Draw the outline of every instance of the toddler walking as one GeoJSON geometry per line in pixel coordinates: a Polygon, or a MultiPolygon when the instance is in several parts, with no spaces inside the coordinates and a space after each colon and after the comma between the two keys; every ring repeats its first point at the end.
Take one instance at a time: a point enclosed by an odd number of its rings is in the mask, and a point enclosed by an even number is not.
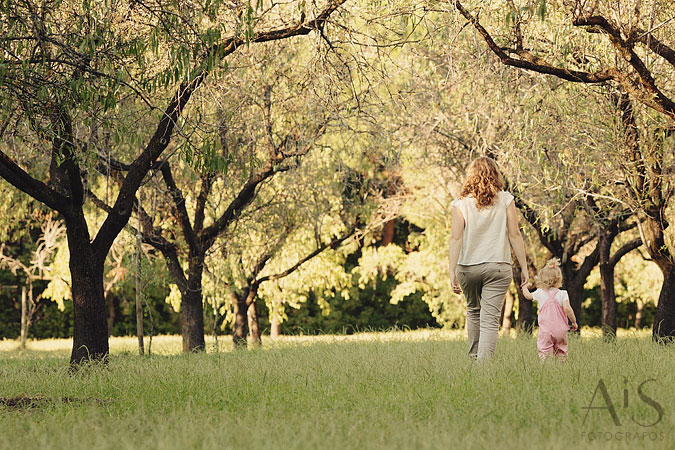
{"type": "Polygon", "coordinates": [[[542,360],[549,356],[554,355],[565,359],[568,350],[567,337],[569,328],[568,323],[568,317],[574,331],[578,327],[574,313],[570,305],[567,291],[559,289],[562,285],[562,274],[556,259],[552,259],[541,269],[535,278],[537,289],[531,293],[528,289],[526,283],[522,286],[524,297],[530,300],[535,299],[539,305],[538,319],[539,329],[537,344],[539,355],[542,360]]]}

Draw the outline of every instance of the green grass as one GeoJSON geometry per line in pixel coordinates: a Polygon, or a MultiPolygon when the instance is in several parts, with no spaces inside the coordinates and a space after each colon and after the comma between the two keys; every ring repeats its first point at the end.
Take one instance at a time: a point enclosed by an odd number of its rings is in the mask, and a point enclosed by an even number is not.
{"type": "MultiPolygon", "coordinates": [[[[70,377],[67,371],[68,345],[31,343],[32,350],[19,356],[13,342],[0,342],[0,397],[44,395],[45,399],[34,408],[14,410],[0,405],[0,449],[104,449],[264,448],[319,449],[330,448],[473,449],[534,448],[555,449],[572,447],[671,449],[675,438],[675,347],[652,344],[647,333],[622,335],[615,344],[607,344],[587,329],[582,337],[570,341],[570,356],[567,362],[538,362],[534,337],[500,338],[496,359],[488,363],[474,364],[466,356],[466,342],[460,334],[443,332],[371,333],[347,337],[287,338],[277,342],[265,341],[265,349],[196,355],[162,354],[142,358],[134,355],[134,339],[113,339],[109,368],[90,368],[70,377]],[[607,410],[591,410],[584,425],[584,417],[599,380],[603,379],[622,425],[616,426],[607,410]],[[656,420],[656,410],[639,398],[636,389],[646,379],[655,379],[643,386],[644,392],[664,409],[663,419],[652,427],[640,427],[630,417],[646,423],[656,420]],[[62,397],[79,398],[80,402],[62,403],[62,397]],[[623,406],[624,388],[628,388],[628,407],[623,406]]],[[[178,338],[164,337],[156,341],[156,349],[169,353],[180,348],[178,338]]],[[[598,393],[593,406],[605,406],[602,394],[598,393]]]]}

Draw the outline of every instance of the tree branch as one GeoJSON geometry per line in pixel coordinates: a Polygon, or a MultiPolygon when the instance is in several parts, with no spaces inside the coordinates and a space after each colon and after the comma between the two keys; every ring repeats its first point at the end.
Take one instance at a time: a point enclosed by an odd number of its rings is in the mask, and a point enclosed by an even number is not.
{"type": "Polygon", "coordinates": [[[136,232],[140,232],[142,237],[143,242],[152,246],[161,252],[165,259],[169,272],[181,291],[184,292],[188,287],[188,282],[179,260],[178,255],[178,247],[173,243],[164,238],[153,226],[152,219],[146,211],[142,208],[136,199],[134,205],[137,211],[140,227],[136,232]]]}
{"type": "Polygon", "coordinates": [[[675,119],[675,103],[661,92],[656,85],[649,71],[628,43],[622,39],[620,33],[605,19],[599,16],[581,17],[574,19],[573,24],[577,26],[598,26],[610,36],[610,41],[635,70],[638,75],[639,81],[635,81],[615,67],[608,68],[594,72],[588,72],[567,69],[553,65],[524,49],[505,49],[497,45],[492,37],[480,23],[477,18],[470,14],[459,1],[454,1],[455,8],[470,22],[485,41],[492,52],[497,55],[503,64],[539,73],[553,75],[564,80],[589,84],[595,84],[610,81],[616,81],[642,103],[651,108],[675,119]],[[508,54],[515,54],[520,58],[513,58],[508,54]]]}
{"type": "Polygon", "coordinates": [[[625,244],[616,251],[614,255],[612,255],[609,261],[610,266],[614,268],[621,258],[631,251],[638,248],[642,243],[642,238],[637,238],[625,244]]]}
{"type": "Polygon", "coordinates": [[[131,165],[124,181],[112,210],[101,227],[93,242],[93,248],[99,258],[104,258],[118,233],[124,226],[130,217],[136,192],[145,176],[157,159],[169,144],[175,125],[189,99],[209,73],[209,62],[214,56],[222,60],[240,47],[246,45],[250,42],[257,43],[278,40],[308,34],[312,31],[322,29],[329,17],[345,0],[331,0],[313,20],[270,31],[255,33],[252,37],[242,36],[229,37],[219,44],[213,46],[203,60],[197,65],[187,80],[183,81],[171,100],[158,124],[154,134],[143,151],[131,165]]]}
{"type": "Polygon", "coordinates": [[[649,33],[639,29],[635,31],[640,35],[635,37],[635,41],[647,45],[650,50],[663,58],[672,65],[675,66],[675,50],[665,44],[649,33]]]}
{"type": "Polygon", "coordinates": [[[621,31],[602,16],[579,16],[573,20],[573,25],[578,26],[595,26],[600,28],[606,33],[615,49],[617,49],[623,58],[633,67],[639,78],[640,84],[647,92],[647,96],[641,95],[636,95],[642,102],[666,114],[675,120],[675,102],[668,98],[663,93],[657,86],[652,74],[634,50],[632,42],[624,40],[621,35],[621,31]]]}
{"type": "Polygon", "coordinates": [[[50,169],[50,182],[57,190],[62,189],[62,194],[70,198],[71,205],[77,208],[81,208],[84,202],[84,186],[82,181],[81,172],[76,160],[72,123],[71,117],[65,109],[61,106],[57,104],[51,112],[50,119],[53,127],[54,135],[52,138],[52,149],[50,169]],[[65,174],[65,180],[61,177],[65,174]]]}
{"type": "MultiPolygon", "coordinates": [[[[243,209],[250,204],[255,196],[255,189],[263,182],[277,173],[289,170],[289,167],[285,167],[280,164],[292,157],[302,156],[309,152],[313,145],[315,138],[302,147],[293,152],[287,152],[291,134],[290,132],[284,139],[280,146],[274,151],[274,155],[258,173],[251,175],[237,195],[220,217],[212,224],[200,233],[200,241],[202,248],[207,249],[211,246],[219,234],[234,220],[238,217],[243,209]]],[[[314,133],[315,137],[322,135],[326,130],[329,120],[327,116],[314,133]]],[[[299,142],[295,142],[296,147],[299,142]]]]}
{"type": "Polygon", "coordinates": [[[194,231],[195,235],[199,234],[203,228],[205,213],[205,209],[208,197],[211,191],[211,184],[213,180],[212,174],[206,172],[201,178],[202,182],[200,192],[197,197],[194,224],[194,231]]]}
{"type": "Polygon", "coordinates": [[[600,243],[598,242],[593,250],[589,255],[585,257],[583,262],[577,271],[575,275],[575,279],[585,280],[596,265],[598,264],[600,255],[600,243]]]}
{"type": "Polygon", "coordinates": [[[637,121],[634,115],[634,110],[632,102],[628,94],[623,91],[617,95],[613,96],[615,103],[621,115],[621,120],[623,127],[623,138],[625,149],[628,154],[628,159],[632,165],[633,176],[627,175],[627,180],[630,187],[629,191],[641,206],[644,202],[644,191],[647,180],[647,176],[645,164],[640,145],[640,135],[637,121]]]}
{"type": "Polygon", "coordinates": [[[198,244],[197,237],[190,222],[189,216],[186,207],[184,197],[181,190],[177,186],[173,177],[169,163],[168,162],[162,166],[160,170],[171,197],[173,201],[173,205],[172,209],[188,245],[192,252],[196,252],[198,249],[198,244]]]}
{"type": "Polygon", "coordinates": [[[522,198],[520,195],[514,195],[514,202],[530,225],[534,227],[539,237],[542,244],[554,255],[559,255],[562,250],[562,242],[554,237],[554,236],[550,229],[544,230],[541,220],[535,210],[530,207],[522,198]]]}
{"type": "Polygon", "coordinates": [[[346,240],[355,234],[357,230],[357,226],[354,226],[344,235],[328,243],[324,243],[311,253],[304,257],[291,267],[284,271],[276,274],[262,277],[254,281],[258,285],[266,281],[273,281],[289,275],[298,269],[303,264],[321,253],[328,248],[336,249],[346,240]]]}
{"type": "Polygon", "coordinates": [[[206,249],[210,247],[217,237],[232,221],[236,219],[242,210],[252,201],[255,196],[255,190],[263,181],[271,177],[277,172],[273,163],[268,162],[262,170],[250,176],[233,201],[228,206],[221,216],[213,223],[204,229],[200,234],[200,243],[202,248],[206,249]]]}
{"type": "Polygon", "coordinates": [[[496,44],[494,40],[484,27],[480,23],[478,19],[469,13],[459,1],[455,1],[454,4],[457,9],[474,27],[483,38],[488,46],[499,58],[503,64],[528,70],[544,74],[554,75],[562,79],[573,82],[578,82],[591,84],[607,82],[614,79],[614,74],[608,70],[604,70],[596,72],[589,72],[572,70],[554,66],[542,59],[523,49],[509,49],[508,52],[518,55],[521,59],[511,58],[506,51],[496,44]]]}
{"type": "Polygon", "coordinates": [[[9,157],[4,152],[0,151],[0,176],[18,189],[27,194],[51,208],[63,214],[67,211],[68,199],[42,182],[32,177],[20,167],[9,157]]]}
{"type": "MultiPolygon", "coordinates": [[[[97,163],[95,167],[98,172],[104,175],[108,174],[108,170],[116,172],[121,172],[130,171],[131,165],[122,162],[111,157],[96,153],[97,163]]],[[[159,170],[166,161],[155,161],[151,167],[152,170],[159,170]]]]}

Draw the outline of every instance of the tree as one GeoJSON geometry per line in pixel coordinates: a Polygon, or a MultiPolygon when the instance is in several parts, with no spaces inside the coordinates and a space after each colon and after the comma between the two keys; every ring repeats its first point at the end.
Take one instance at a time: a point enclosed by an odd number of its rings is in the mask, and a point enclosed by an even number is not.
{"type": "Polygon", "coordinates": [[[23,352],[26,348],[26,342],[28,333],[43,296],[42,292],[36,295],[34,290],[36,281],[52,279],[52,259],[60,240],[64,237],[65,231],[63,224],[47,215],[40,224],[41,234],[37,241],[36,247],[32,254],[30,262],[26,264],[17,257],[13,257],[5,253],[5,244],[0,244],[0,268],[9,269],[15,276],[19,271],[25,273],[26,285],[22,287],[21,313],[21,324],[20,347],[23,352]]]}
{"type": "Polygon", "coordinates": [[[500,45],[477,17],[464,7],[463,2],[454,1],[455,8],[474,28],[503,64],[525,70],[554,76],[567,82],[610,86],[620,91],[618,104],[625,140],[622,159],[630,163],[623,165],[624,176],[629,184],[628,191],[641,221],[640,229],[647,249],[665,275],[653,330],[654,339],[675,338],[675,260],[672,247],[665,240],[665,231],[669,225],[665,215],[672,187],[664,181],[672,160],[666,153],[669,130],[675,128],[675,106],[672,83],[675,66],[675,54],[671,18],[675,11],[672,2],[653,2],[646,12],[640,1],[624,2],[586,2],[578,0],[556,3],[554,9],[547,10],[547,2],[527,2],[522,8],[520,2],[510,0],[498,5],[508,11],[507,32],[510,36],[504,46],[500,45]],[[653,120],[661,122],[661,139],[651,143],[638,131],[635,102],[658,114],[653,120]],[[555,40],[546,27],[535,20],[537,13],[542,19],[554,17],[558,26],[564,28],[567,38],[564,46],[555,40]]]}
{"type": "Polygon", "coordinates": [[[275,177],[262,186],[249,206],[226,233],[219,237],[217,245],[208,257],[208,285],[205,289],[205,295],[218,313],[217,328],[226,320],[231,326],[235,347],[246,347],[248,334],[252,345],[260,345],[260,329],[257,316],[256,299],[262,299],[268,303],[272,321],[280,319],[283,304],[294,303],[291,288],[303,291],[338,289],[343,266],[331,262],[340,259],[341,247],[357,230],[358,218],[365,208],[363,197],[356,195],[347,202],[343,197],[345,179],[350,172],[344,168],[341,156],[354,155],[330,141],[324,141],[325,146],[335,146],[332,150],[317,149],[302,157],[298,166],[275,177]],[[210,279],[215,280],[215,286],[210,284],[210,279]]]}
{"type": "Polygon", "coordinates": [[[261,255],[247,278],[243,289],[235,293],[233,337],[235,348],[246,346],[246,322],[248,322],[248,331],[255,347],[261,345],[261,335],[255,301],[258,296],[261,283],[279,280],[292,274],[304,264],[316,257],[328,249],[336,250],[341,244],[353,236],[358,231],[355,225],[350,227],[341,235],[328,242],[319,242],[316,249],[304,256],[284,271],[267,275],[261,275],[267,264],[274,255],[274,248],[261,255]]]}
{"type": "MultiPolygon", "coordinates": [[[[215,120],[184,124],[183,130],[211,130],[211,134],[219,136],[215,151],[208,161],[164,162],[158,170],[163,182],[166,195],[158,195],[159,202],[167,204],[167,208],[157,208],[160,220],[141,205],[136,205],[141,220],[139,229],[145,242],[162,252],[173,279],[181,294],[181,311],[184,351],[204,350],[204,332],[202,282],[205,259],[221,236],[231,233],[233,227],[241,228],[237,221],[249,208],[263,187],[277,177],[297,169],[311,149],[328,152],[329,148],[321,148],[320,139],[339,117],[344,107],[330,103],[330,99],[340,94],[332,91],[334,85],[321,93],[321,67],[307,66],[306,58],[312,55],[311,47],[274,45],[260,49],[254,54],[243,54],[239,61],[243,67],[224,76],[226,83],[241,92],[239,96],[219,95],[216,110],[204,112],[213,114],[215,120]],[[178,224],[179,236],[172,230],[178,224]],[[194,179],[200,179],[195,189],[194,179]]],[[[269,197],[273,200],[283,193],[269,197]]],[[[249,290],[252,299],[256,292],[249,290]]],[[[244,317],[247,308],[241,307],[244,317]]]]}
{"type": "MultiPolygon", "coordinates": [[[[104,261],[113,242],[130,217],[135,201],[135,195],[147,173],[155,166],[171,142],[188,102],[207,77],[218,71],[222,61],[239,48],[254,43],[284,39],[323,30],[328,18],[345,0],[330,0],[321,8],[301,8],[299,20],[294,19],[289,7],[278,6],[256,12],[251,6],[232,9],[224,2],[136,2],[108,4],[88,1],[49,0],[39,5],[29,2],[3,2],[0,6],[0,23],[5,32],[1,40],[0,87],[3,144],[0,153],[0,177],[64,216],[71,256],[70,265],[75,322],[71,364],[76,365],[88,359],[105,359],[108,353],[108,342],[103,284],[104,261]],[[120,123],[114,119],[124,102],[129,106],[146,105],[140,116],[151,112],[155,131],[151,136],[123,135],[115,150],[126,147],[129,159],[122,184],[103,224],[92,239],[84,214],[87,197],[87,164],[121,159],[96,148],[103,135],[112,133],[120,123]],[[317,14],[306,20],[308,9],[317,14]],[[166,104],[162,109],[155,105],[160,102],[166,104]]],[[[129,128],[134,124],[133,116],[126,123],[129,128]]]]}
{"type": "MultiPolygon", "coordinates": [[[[347,202],[344,196],[345,186],[345,171],[336,170],[335,157],[330,155],[319,155],[299,170],[275,181],[272,191],[277,203],[275,207],[265,207],[264,212],[270,219],[257,221],[262,225],[260,242],[268,241],[256,247],[246,249],[245,253],[253,252],[247,269],[242,268],[243,282],[234,280],[231,284],[241,286],[234,291],[237,299],[234,310],[233,338],[235,346],[244,344],[245,333],[241,325],[246,321],[242,313],[248,311],[249,332],[254,343],[260,344],[260,332],[255,301],[259,296],[268,301],[272,321],[280,319],[278,310],[284,302],[268,294],[278,292],[282,296],[287,295],[280,287],[300,287],[306,292],[312,289],[316,292],[340,289],[344,267],[336,265],[331,267],[327,253],[337,253],[341,246],[348,244],[352,237],[364,235],[366,226],[360,218],[368,207],[365,191],[353,196],[347,202]],[[297,275],[290,283],[283,283],[284,278],[297,275]],[[317,267],[326,262],[321,268],[317,267]]],[[[227,245],[237,253],[237,246],[227,245]]]]}
{"type": "Polygon", "coordinates": [[[593,197],[587,199],[588,206],[598,225],[597,237],[598,241],[597,247],[598,249],[599,269],[601,281],[601,326],[605,340],[611,340],[616,336],[617,324],[617,310],[615,288],[615,267],[623,256],[642,245],[642,240],[637,238],[625,243],[612,254],[612,245],[620,233],[634,228],[639,224],[634,221],[630,224],[626,221],[634,216],[630,210],[622,210],[612,213],[607,207],[601,208],[593,197]]]}

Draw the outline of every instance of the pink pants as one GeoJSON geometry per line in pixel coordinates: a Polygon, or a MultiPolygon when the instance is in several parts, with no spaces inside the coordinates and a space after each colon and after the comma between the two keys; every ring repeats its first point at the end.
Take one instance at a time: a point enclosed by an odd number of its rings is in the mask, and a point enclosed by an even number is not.
{"type": "Polygon", "coordinates": [[[566,357],[568,348],[567,338],[568,332],[553,333],[543,330],[540,328],[537,341],[537,346],[540,358],[544,359],[548,356],[554,355],[560,357],[566,357]]]}

